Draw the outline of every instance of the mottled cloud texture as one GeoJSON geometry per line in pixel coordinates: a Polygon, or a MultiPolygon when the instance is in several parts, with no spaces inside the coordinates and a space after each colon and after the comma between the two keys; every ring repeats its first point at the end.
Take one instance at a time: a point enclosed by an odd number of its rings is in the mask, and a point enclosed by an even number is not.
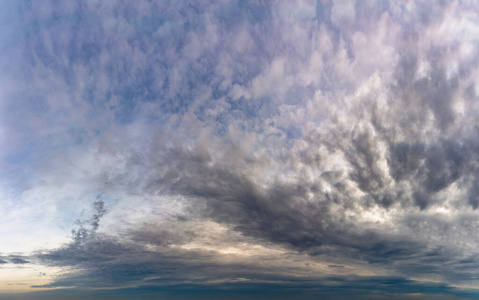
{"type": "Polygon", "coordinates": [[[7,293],[9,286],[27,281],[31,299],[132,297],[198,298],[279,299],[456,299],[479,297],[479,117],[479,2],[468,1],[135,1],[4,1],[0,7],[0,288],[7,293]],[[36,280],[8,279],[11,271],[40,274],[36,280]]]}

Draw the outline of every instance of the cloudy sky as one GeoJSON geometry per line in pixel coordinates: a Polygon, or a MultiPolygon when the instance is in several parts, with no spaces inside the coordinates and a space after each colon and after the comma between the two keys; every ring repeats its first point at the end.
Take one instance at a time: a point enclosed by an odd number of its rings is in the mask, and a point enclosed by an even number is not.
{"type": "Polygon", "coordinates": [[[4,0],[0,2],[0,299],[283,299],[479,299],[479,5],[477,1],[316,0],[95,1],[4,0]]]}

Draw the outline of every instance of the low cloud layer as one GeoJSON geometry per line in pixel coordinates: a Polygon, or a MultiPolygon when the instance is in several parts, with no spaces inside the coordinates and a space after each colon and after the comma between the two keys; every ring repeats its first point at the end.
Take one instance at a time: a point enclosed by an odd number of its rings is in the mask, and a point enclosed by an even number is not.
{"type": "Polygon", "coordinates": [[[45,1],[4,4],[11,15],[1,40],[0,83],[3,99],[0,103],[1,221],[0,273],[5,266],[33,264],[63,270],[43,277],[32,289],[68,288],[71,293],[94,288],[100,294],[112,289],[124,294],[165,292],[186,297],[181,291],[202,291],[212,297],[225,293],[232,297],[262,296],[260,291],[294,293],[307,297],[385,299],[472,298],[477,296],[479,202],[477,183],[479,176],[478,96],[477,35],[479,28],[477,5],[464,1],[441,3],[422,1],[290,1],[130,2],[126,1],[53,4],[45,1]]]}

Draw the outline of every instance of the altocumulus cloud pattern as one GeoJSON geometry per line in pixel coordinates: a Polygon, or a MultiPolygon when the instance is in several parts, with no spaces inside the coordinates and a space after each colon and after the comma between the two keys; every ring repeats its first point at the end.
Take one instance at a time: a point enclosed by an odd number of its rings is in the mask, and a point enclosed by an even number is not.
{"type": "Polygon", "coordinates": [[[475,1],[356,1],[352,0],[230,1],[1,1],[0,13],[0,299],[246,299],[456,299],[479,298],[479,3],[475,1]]]}

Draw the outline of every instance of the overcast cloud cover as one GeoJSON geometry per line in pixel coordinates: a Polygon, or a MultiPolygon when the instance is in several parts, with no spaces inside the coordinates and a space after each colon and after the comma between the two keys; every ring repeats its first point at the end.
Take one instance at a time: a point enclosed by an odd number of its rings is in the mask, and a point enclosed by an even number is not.
{"type": "Polygon", "coordinates": [[[0,6],[0,291],[0,299],[147,299],[161,296],[167,299],[270,299],[450,299],[479,298],[479,3],[475,1],[306,1],[93,1],[1,1],[0,6]]]}

